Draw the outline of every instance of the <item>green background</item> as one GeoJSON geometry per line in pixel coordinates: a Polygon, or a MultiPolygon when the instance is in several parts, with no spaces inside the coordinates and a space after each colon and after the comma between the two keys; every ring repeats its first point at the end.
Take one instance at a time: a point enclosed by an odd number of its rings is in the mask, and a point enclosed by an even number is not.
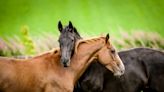
{"type": "Polygon", "coordinates": [[[0,36],[3,37],[9,36],[20,35],[20,30],[22,26],[27,25],[29,28],[29,32],[32,37],[41,36],[45,33],[53,34],[57,37],[59,33],[57,30],[57,24],[60,19],[64,25],[67,25],[69,20],[72,21],[73,24],[83,36],[87,36],[98,35],[102,33],[109,33],[118,37],[120,30],[126,31],[128,32],[141,30],[144,31],[150,31],[157,32],[164,37],[164,0],[0,0],[0,36]]]}

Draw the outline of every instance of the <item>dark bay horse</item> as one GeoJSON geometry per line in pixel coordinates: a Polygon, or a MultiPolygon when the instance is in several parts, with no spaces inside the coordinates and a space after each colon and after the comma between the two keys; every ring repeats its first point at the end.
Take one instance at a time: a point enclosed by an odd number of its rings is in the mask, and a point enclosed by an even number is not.
{"type": "Polygon", "coordinates": [[[119,74],[121,75],[124,70],[124,67],[118,55],[114,55],[110,52],[111,48],[113,48],[112,44],[108,41],[109,37],[109,35],[105,36],[107,37],[100,37],[87,40],[83,40],[77,41],[75,49],[77,49],[76,50],[71,59],[71,62],[69,67],[65,68],[61,65],[60,60],[60,50],[58,49],[33,57],[29,59],[16,59],[4,57],[0,57],[0,92],[72,92],[75,84],[77,81],[87,68],[93,61],[96,57],[103,66],[104,64],[106,68],[111,71],[115,74],[119,74]]]}
{"type": "Polygon", "coordinates": [[[61,22],[60,20],[58,23],[58,28],[60,32],[59,40],[58,40],[60,44],[59,43],[61,50],[60,48],[61,52],[61,57],[62,55],[61,59],[61,63],[65,66],[63,67],[66,67],[70,65],[70,59],[73,54],[75,46],[75,42],[80,39],[81,39],[81,37],[77,31],[75,27],[74,28],[72,24],[69,20],[69,25],[64,28],[63,27],[62,23],[61,22]]]}
{"type": "Polygon", "coordinates": [[[163,89],[164,81],[164,52],[159,51],[147,48],[137,48],[129,50],[125,51],[122,51],[118,53],[125,66],[126,71],[125,71],[124,75],[119,78],[115,77],[112,73],[106,70],[103,66],[98,63],[92,63],[80,79],[79,81],[79,85],[80,85],[76,92],[141,92],[142,89],[143,91],[144,92],[164,92],[164,87],[163,89]],[[99,72],[101,68],[101,72],[98,73],[98,70],[99,72]],[[97,90],[99,91],[94,91],[97,90]]]}
{"type": "MultiPolygon", "coordinates": [[[[155,76],[160,77],[157,75],[163,76],[164,72],[162,70],[164,65],[163,64],[164,60],[163,62],[164,55],[163,57],[163,52],[158,51],[146,48],[137,48],[131,50],[119,52],[119,56],[120,56],[124,64],[125,64],[126,70],[125,74],[120,78],[115,77],[111,72],[106,70],[104,66],[103,66],[98,63],[92,63],[80,79],[74,90],[74,92],[139,92],[142,90],[145,92],[163,92],[164,89],[161,86],[164,84],[160,85],[159,81],[156,81],[155,76]],[[155,65],[159,66],[160,65],[162,67],[159,67],[160,71],[158,74],[159,75],[155,74],[152,75],[152,70],[155,65]],[[161,88],[155,88],[155,86],[154,85],[156,85],[161,88]],[[149,70],[148,66],[150,67],[151,66],[152,69],[149,70]],[[148,74],[150,74],[155,77],[150,77],[150,75],[148,74]],[[150,61],[149,64],[149,65],[147,65],[148,61],[150,61]],[[156,82],[156,84],[154,83],[152,82],[156,82]],[[150,54],[153,53],[155,54],[150,54]],[[155,63],[150,63],[153,62],[155,63]]],[[[68,41],[68,45],[62,44],[65,42],[61,40],[60,42],[59,40],[60,45],[64,48],[64,47],[68,49],[70,54],[68,54],[69,59],[70,58],[72,52],[69,46],[73,43],[69,40],[68,41]]],[[[68,36],[65,36],[65,39],[70,39],[71,38],[69,34],[67,34],[68,29],[60,35],[66,35],[68,36]]],[[[70,32],[74,35],[70,35],[72,36],[77,34],[79,37],[79,34],[76,29],[76,32],[70,32]]],[[[158,71],[159,70],[154,69],[155,72],[154,73],[158,71]]],[[[116,50],[112,50],[113,54],[115,51],[116,50]]],[[[63,54],[61,57],[65,57],[63,54]]],[[[62,36],[61,37],[58,39],[62,39],[62,36]]],[[[163,80],[162,78],[161,81],[163,80]]]]}

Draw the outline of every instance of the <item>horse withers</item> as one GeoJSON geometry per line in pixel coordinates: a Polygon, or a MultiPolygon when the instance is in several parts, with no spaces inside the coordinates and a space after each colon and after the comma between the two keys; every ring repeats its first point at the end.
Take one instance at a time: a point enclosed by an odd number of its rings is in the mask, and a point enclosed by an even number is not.
{"type": "Polygon", "coordinates": [[[75,51],[71,59],[71,62],[69,67],[65,68],[60,64],[60,50],[58,49],[51,51],[29,59],[17,59],[0,57],[0,91],[3,92],[72,92],[75,85],[77,81],[87,68],[93,61],[96,57],[103,66],[104,64],[106,68],[116,74],[122,75],[123,70],[124,72],[124,67],[121,60],[120,59],[117,54],[113,54],[111,53],[111,49],[113,48],[112,44],[108,41],[109,37],[109,35],[105,36],[107,37],[100,37],[86,40],[82,40],[78,41],[77,42],[75,46],[75,51]]]}
{"type": "Polygon", "coordinates": [[[74,28],[71,22],[69,20],[69,25],[64,28],[63,27],[62,23],[61,22],[60,20],[58,23],[58,29],[60,32],[59,40],[58,40],[60,44],[58,45],[60,45],[61,57],[61,62],[64,66],[65,67],[69,66],[70,64],[70,59],[73,54],[75,46],[75,42],[79,39],[81,39],[81,37],[76,30],[75,26],[74,28]]]}

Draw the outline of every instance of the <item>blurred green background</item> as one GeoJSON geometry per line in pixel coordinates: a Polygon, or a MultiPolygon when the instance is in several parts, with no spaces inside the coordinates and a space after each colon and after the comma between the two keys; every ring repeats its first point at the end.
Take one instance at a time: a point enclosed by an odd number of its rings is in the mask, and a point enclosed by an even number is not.
{"type": "Polygon", "coordinates": [[[78,30],[83,37],[93,36],[102,34],[109,33],[114,40],[113,40],[115,44],[119,49],[123,48],[142,47],[160,48],[164,49],[164,0],[0,0],[0,53],[6,54],[9,51],[13,51],[8,55],[15,55],[12,53],[16,53],[16,55],[23,54],[21,53],[30,55],[41,51],[45,51],[59,45],[57,41],[59,34],[57,27],[58,21],[61,20],[64,25],[68,25],[68,21],[72,21],[73,24],[78,30]]]}
{"type": "Polygon", "coordinates": [[[57,24],[60,19],[63,23],[63,24],[67,25],[69,20],[73,22],[73,23],[77,28],[81,34],[86,35],[97,35],[102,33],[106,33],[108,32],[117,36],[119,32],[120,29],[126,30],[128,32],[137,30],[150,31],[154,31],[160,33],[163,37],[164,35],[164,0],[0,0],[0,36],[19,35],[21,26],[26,25],[30,26],[29,27],[29,32],[31,36],[41,36],[41,34],[45,32],[51,34],[58,35],[59,33],[57,30],[57,24]]]}

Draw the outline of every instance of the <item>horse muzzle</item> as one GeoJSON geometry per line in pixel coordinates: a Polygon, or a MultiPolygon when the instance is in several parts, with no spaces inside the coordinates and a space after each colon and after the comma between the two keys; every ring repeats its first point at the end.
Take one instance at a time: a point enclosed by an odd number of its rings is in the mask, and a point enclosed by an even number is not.
{"type": "Polygon", "coordinates": [[[114,76],[120,76],[124,74],[125,70],[125,68],[123,64],[121,66],[120,64],[118,68],[115,68],[117,69],[113,71],[115,71],[114,76]]]}
{"type": "Polygon", "coordinates": [[[106,64],[106,68],[110,70],[114,75],[115,76],[120,76],[124,74],[125,70],[125,69],[124,65],[115,66],[107,65],[106,64]]]}
{"type": "Polygon", "coordinates": [[[69,67],[70,65],[70,59],[64,59],[66,58],[62,59],[61,60],[61,61],[64,67],[69,67]]]}

